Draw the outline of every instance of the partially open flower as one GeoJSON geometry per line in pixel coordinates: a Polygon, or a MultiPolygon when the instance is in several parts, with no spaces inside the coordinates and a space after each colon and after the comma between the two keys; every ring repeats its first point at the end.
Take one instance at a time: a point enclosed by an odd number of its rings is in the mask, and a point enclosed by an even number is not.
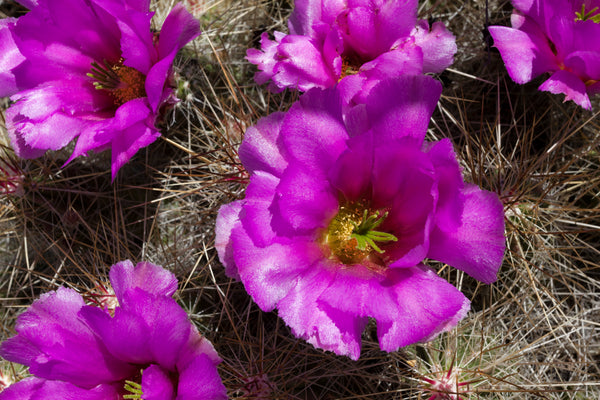
{"type": "Polygon", "coordinates": [[[318,347],[357,359],[360,354],[361,333],[370,317],[376,319],[380,347],[387,352],[418,341],[424,341],[454,326],[469,310],[469,301],[455,288],[422,263],[425,258],[432,258],[449,264],[486,283],[494,282],[505,251],[503,207],[497,195],[464,183],[449,139],[431,143],[423,141],[429,120],[441,92],[439,83],[427,76],[404,76],[396,79],[383,81],[372,89],[367,102],[342,115],[342,101],[338,91],[313,89],[302,96],[287,113],[276,113],[260,120],[256,126],[248,129],[239,151],[242,162],[251,175],[245,199],[223,206],[219,212],[216,229],[216,248],[229,276],[240,279],[248,292],[264,311],[276,309],[295,334],[318,347]]]}
{"type": "Polygon", "coordinates": [[[551,76],[538,89],[556,94],[561,93],[565,95],[565,100],[571,100],[586,109],[591,109],[590,96],[600,92],[600,16],[600,0],[511,0],[515,9],[511,17],[512,28],[500,26],[492,26],[488,28],[494,40],[494,46],[498,48],[511,78],[518,83],[526,83],[547,71],[551,76]]]}
{"type": "Polygon", "coordinates": [[[120,399],[169,400],[211,400],[226,399],[226,392],[215,367],[221,361],[210,342],[200,336],[197,330],[189,321],[186,313],[172,297],[178,285],[175,276],[161,267],[148,263],[140,263],[134,267],[128,260],[113,266],[110,272],[111,283],[119,303],[112,316],[107,309],[86,305],[81,295],[71,289],[63,288],[42,295],[18,318],[16,328],[18,334],[0,345],[0,355],[10,361],[26,365],[34,376],[11,385],[0,394],[1,400],[58,399],[82,399],[97,400],[120,399]]]}
{"type": "Polygon", "coordinates": [[[38,158],[47,150],[61,149],[77,138],[75,149],[69,161],[92,150],[98,151],[112,148],[112,177],[140,149],[152,143],[161,134],[155,126],[162,106],[174,100],[170,79],[172,62],[178,50],[199,34],[199,23],[178,3],[164,22],[160,35],[152,33],[150,24],[153,13],[148,12],[149,0],[108,1],[40,0],[36,4],[20,1],[25,5],[33,7],[29,13],[17,19],[0,19],[0,96],[10,96],[15,103],[6,111],[7,126],[15,152],[22,158],[38,158]]]}
{"type": "Polygon", "coordinates": [[[276,31],[272,41],[265,32],[261,38],[262,50],[250,49],[247,53],[247,59],[258,66],[259,72],[254,76],[257,83],[262,84],[272,80],[269,88],[273,91],[280,91],[286,88],[294,88],[304,91],[314,88],[329,88],[342,81],[344,89],[350,91],[349,97],[359,91],[367,91],[381,79],[407,74],[440,73],[453,62],[453,56],[457,49],[454,37],[439,21],[430,26],[427,21],[417,19],[417,0],[400,1],[392,0],[297,0],[288,24],[290,35],[276,31]]]}

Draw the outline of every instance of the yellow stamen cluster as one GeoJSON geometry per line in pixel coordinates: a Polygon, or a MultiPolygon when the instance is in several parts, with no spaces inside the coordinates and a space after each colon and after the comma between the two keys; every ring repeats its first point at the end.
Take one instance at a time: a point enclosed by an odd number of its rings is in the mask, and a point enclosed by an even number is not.
{"type": "Polygon", "coordinates": [[[323,242],[327,245],[334,257],[341,262],[345,264],[356,264],[361,262],[375,252],[380,254],[384,252],[375,242],[378,241],[382,242],[397,241],[396,237],[388,233],[373,230],[382,223],[387,214],[381,215],[377,212],[371,212],[368,206],[359,201],[341,206],[337,214],[330,223],[325,233],[323,242]]]}

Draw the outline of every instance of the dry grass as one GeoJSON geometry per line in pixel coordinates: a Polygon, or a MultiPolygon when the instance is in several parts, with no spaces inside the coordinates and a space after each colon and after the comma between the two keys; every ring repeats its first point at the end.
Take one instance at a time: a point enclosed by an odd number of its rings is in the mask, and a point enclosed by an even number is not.
{"type": "MultiPolygon", "coordinates": [[[[430,126],[430,139],[451,138],[464,168],[465,178],[499,194],[505,205],[508,247],[498,281],[490,287],[439,264],[439,272],[473,300],[472,312],[456,329],[429,343],[388,354],[379,350],[372,323],[363,335],[363,353],[359,362],[318,350],[293,336],[276,314],[260,312],[239,283],[226,278],[213,247],[215,217],[220,206],[243,196],[247,176],[236,155],[245,129],[270,112],[287,109],[298,96],[292,92],[274,96],[252,82],[254,67],[244,61],[245,49],[256,46],[261,31],[286,30],[285,20],[291,9],[291,2],[267,0],[184,0],[202,23],[203,35],[183,51],[176,63],[183,101],[165,117],[162,137],[127,164],[111,185],[108,153],[78,159],[61,169],[70,151],[53,152],[37,160],[17,160],[7,146],[0,147],[0,191],[8,192],[0,200],[0,294],[2,323],[1,339],[12,335],[16,316],[41,293],[65,284],[89,296],[106,280],[109,266],[122,259],[145,260],[160,264],[176,273],[180,282],[178,298],[197,326],[214,344],[224,360],[219,369],[231,398],[278,399],[427,399],[435,393],[431,382],[452,378],[463,399],[588,399],[600,397],[600,191],[598,115],[578,108],[556,96],[536,91],[539,82],[518,86],[508,78],[498,54],[487,46],[483,32],[486,23],[507,25],[511,9],[509,1],[430,1],[420,5],[421,16],[442,19],[456,35],[459,49],[454,66],[440,77],[444,84],[443,96],[430,126]]],[[[5,362],[0,365],[0,390],[3,379],[21,379],[27,371],[5,362]]],[[[158,28],[175,0],[153,0],[158,28]]],[[[24,12],[10,1],[0,2],[0,17],[24,12]]]]}

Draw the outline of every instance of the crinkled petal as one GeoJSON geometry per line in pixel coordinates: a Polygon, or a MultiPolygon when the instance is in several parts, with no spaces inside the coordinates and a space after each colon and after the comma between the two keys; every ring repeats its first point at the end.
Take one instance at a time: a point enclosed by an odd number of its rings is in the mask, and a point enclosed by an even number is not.
{"type": "Polygon", "coordinates": [[[550,78],[540,85],[539,90],[546,91],[555,94],[565,94],[565,101],[572,100],[577,104],[586,109],[591,110],[591,102],[586,90],[586,87],[579,77],[570,72],[564,70],[560,70],[553,73],[550,78]]]}
{"type": "Polygon", "coordinates": [[[386,351],[395,351],[400,347],[430,339],[432,335],[451,328],[465,315],[469,308],[469,300],[453,286],[435,274],[433,270],[421,264],[410,268],[373,271],[359,265],[340,271],[327,289],[317,297],[319,303],[327,304],[333,309],[359,317],[371,317],[376,319],[378,335],[381,348],[386,351]]]}
{"type": "MultiPolygon", "coordinates": [[[[86,81],[81,79],[49,81],[31,90],[23,91],[11,98],[17,102],[6,111],[7,121],[7,127],[12,136],[19,136],[23,142],[30,148],[42,151],[49,150],[57,150],[69,144],[77,135],[96,124],[97,114],[107,106],[107,96],[94,92],[86,81]]],[[[15,149],[21,157],[26,157],[28,154],[21,154],[18,144],[15,149]]]]}
{"type": "Polygon", "coordinates": [[[461,219],[462,223],[458,228],[448,228],[438,225],[432,232],[428,257],[448,264],[467,273],[474,278],[485,283],[493,283],[497,278],[497,273],[501,265],[505,249],[504,228],[504,217],[503,206],[496,194],[481,189],[474,185],[467,185],[463,191],[464,201],[463,211],[461,219]]]}
{"type": "Polygon", "coordinates": [[[457,52],[457,47],[455,37],[445,26],[442,22],[434,22],[430,29],[427,20],[420,20],[418,24],[411,34],[415,39],[415,44],[422,49],[423,59],[423,73],[440,73],[453,63],[454,54],[457,52]]]}
{"type": "Polygon", "coordinates": [[[152,365],[143,370],[141,386],[144,400],[175,400],[175,391],[169,375],[169,371],[166,371],[158,365],[152,365]]]}
{"type": "Polygon", "coordinates": [[[323,57],[323,44],[306,36],[288,35],[281,39],[281,42],[277,48],[277,53],[274,57],[278,60],[273,68],[274,74],[272,78],[276,85],[280,88],[296,88],[302,91],[306,91],[312,88],[325,88],[333,86],[337,81],[337,76],[332,64],[328,65],[323,57]]]}
{"type": "Polygon", "coordinates": [[[295,335],[322,349],[332,351],[339,355],[346,355],[355,360],[360,356],[361,341],[360,336],[368,321],[367,317],[358,316],[354,310],[344,311],[333,307],[326,301],[320,299],[323,292],[336,283],[340,265],[330,265],[325,260],[315,264],[305,271],[295,285],[278,304],[279,315],[292,330],[295,335]]]}
{"type": "Polygon", "coordinates": [[[58,290],[44,294],[29,307],[17,320],[16,329],[18,335],[0,344],[0,354],[8,360],[29,366],[30,372],[41,378],[66,381],[85,388],[91,388],[101,383],[117,381],[131,375],[136,370],[132,366],[111,356],[104,346],[78,314],[84,303],[82,297],[72,289],[60,288],[58,290]]]}
{"type": "Polygon", "coordinates": [[[263,311],[271,311],[280,299],[284,297],[296,285],[298,275],[310,267],[314,261],[322,257],[321,251],[315,244],[311,238],[296,238],[285,243],[277,243],[264,247],[257,247],[253,242],[251,236],[240,226],[236,226],[233,230],[231,236],[234,259],[242,281],[248,293],[263,311]]]}
{"type": "Polygon", "coordinates": [[[160,266],[145,262],[141,262],[134,266],[131,261],[127,260],[113,265],[109,273],[111,284],[118,300],[121,301],[121,299],[127,291],[139,288],[149,293],[154,295],[171,297],[177,289],[177,279],[173,273],[160,266]]]}
{"type": "Polygon", "coordinates": [[[291,34],[300,35],[304,35],[314,37],[314,28],[315,24],[319,24],[332,25],[338,15],[347,5],[347,0],[302,0],[295,2],[293,11],[288,20],[288,26],[291,34]]]}
{"type": "Polygon", "coordinates": [[[186,368],[180,371],[177,393],[177,400],[227,400],[227,396],[226,389],[220,378],[215,363],[205,354],[201,354],[193,359],[186,368]]]}
{"type": "Polygon", "coordinates": [[[238,154],[246,170],[251,173],[258,171],[263,171],[279,177],[287,165],[286,156],[278,142],[283,120],[286,114],[282,112],[276,112],[258,120],[256,125],[249,127],[244,134],[244,139],[239,148],[238,154]]]}
{"type": "MultiPolygon", "coordinates": [[[[275,40],[270,40],[267,32],[262,33],[260,42],[261,44],[261,50],[253,49],[247,49],[246,58],[250,63],[254,64],[258,67],[259,71],[255,74],[254,78],[257,84],[263,84],[274,78],[275,73],[274,69],[277,62],[276,56],[277,54],[277,49],[282,39],[287,35],[278,31],[274,31],[275,40]]],[[[277,92],[281,91],[285,88],[277,86],[276,82],[272,82],[269,88],[272,92],[277,92]]]]}
{"type": "Polygon", "coordinates": [[[118,390],[114,385],[106,384],[102,384],[90,389],[84,389],[67,382],[48,380],[42,379],[35,377],[30,377],[11,385],[0,393],[1,400],[99,400],[116,399],[120,397],[118,390]]]}

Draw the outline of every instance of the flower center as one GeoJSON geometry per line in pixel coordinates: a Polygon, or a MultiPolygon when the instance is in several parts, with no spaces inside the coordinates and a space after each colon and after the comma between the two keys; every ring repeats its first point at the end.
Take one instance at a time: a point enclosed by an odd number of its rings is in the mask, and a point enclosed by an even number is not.
{"type": "Polygon", "coordinates": [[[575,21],[583,21],[590,20],[595,23],[600,23],[600,12],[598,11],[599,7],[595,7],[591,10],[587,12],[586,12],[585,8],[585,4],[582,4],[580,12],[576,12],[575,14],[576,16],[575,21]]]}
{"type": "Polygon", "coordinates": [[[349,75],[353,75],[358,73],[362,64],[362,63],[357,57],[353,56],[342,56],[342,63],[341,74],[339,80],[340,80],[349,75]]]}
{"type": "Polygon", "coordinates": [[[343,264],[355,264],[361,262],[366,258],[374,251],[380,254],[385,252],[378,246],[376,242],[381,242],[398,241],[394,235],[388,233],[375,230],[387,217],[387,212],[382,215],[379,211],[373,212],[362,203],[358,202],[347,205],[341,206],[339,212],[330,223],[326,231],[325,240],[331,251],[343,264]]]}
{"type": "Polygon", "coordinates": [[[118,63],[111,65],[108,61],[104,60],[102,65],[95,62],[92,65],[91,72],[86,75],[92,78],[95,89],[103,90],[107,90],[114,100],[114,104],[118,107],[127,102],[136,98],[146,97],[145,84],[146,77],[139,71],[134,68],[123,65],[123,59],[120,59],[118,63]]]}

